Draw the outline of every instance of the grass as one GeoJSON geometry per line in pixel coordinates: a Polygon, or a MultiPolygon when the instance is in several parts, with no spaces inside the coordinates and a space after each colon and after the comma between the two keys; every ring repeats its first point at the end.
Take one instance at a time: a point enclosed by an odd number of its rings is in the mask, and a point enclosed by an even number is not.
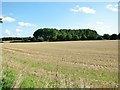
{"type": "Polygon", "coordinates": [[[46,88],[56,88],[57,86],[56,81],[54,80],[52,80],[48,78],[43,77],[39,77],[39,78],[38,80],[38,76],[34,75],[28,75],[30,76],[26,75],[28,76],[24,77],[24,79],[23,79],[20,87],[23,88],[39,88],[37,87],[46,88]]]}
{"type": "Polygon", "coordinates": [[[23,88],[35,88],[36,85],[35,78],[32,76],[33,77],[29,76],[25,78],[24,78],[22,82],[20,87],[23,88]]]}
{"type": "Polygon", "coordinates": [[[13,86],[15,78],[15,72],[13,70],[6,68],[3,73],[3,76],[0,88],[2,89],[0,90],[5,90],[9,89],[13,86]]]}
{"type": "Polygon", "coordinates": [[[117,73],[117,45],[117,41],[103,41],[99,42],[95,41],[96,42],[60,42],[56,43],[58,42],[51,43],[53,42],[35,43],[28,43],[24,44],[24,43],[11,44],[7,43],[8,44],[3,44],[3,66],[6,66],[16,73],[15,77],[16,78],[11,80],[15,81],[11,87],[32,88],[40,87],[41,88],[60,88],[58,87],[65,88],[71,88],[86,87],[90,88],[95,87],[105,88],[107,87],[112,88],[116,87],[118,78],[117,73]],[[109,43],[109,48],[108,46],[109,43]]]}
{"type": "Polygon", "coordinates": [[[18,56],[16,55],[13,56],[14,60],[16,60],[20,62],[18,63],[22,63],[26,65],[37,69],[37,68],[41,68],[47,71],[52,71],[61,73],[66,75],[70,75],[72,79],[72,77],[74,77],[78,78],[79,77],[91,79],[94,79],[102,81],[112,82],[114,82],[112,81],[117,82],[117,71],[116,73],[114,72],[110,72],[102,70],[98,71],[100,70],[89,69],[85,68],[75,68],[69,67],[69,68],[66,66],[61,66],[63,67],[57,66],[57,64],[52,65],[45,62],[42,62],[40,61],[37,63],[34,62],[34,59],[23,57],[22,56],[22,60],[20,59],[19,58],[19,54],[18,56]]]}

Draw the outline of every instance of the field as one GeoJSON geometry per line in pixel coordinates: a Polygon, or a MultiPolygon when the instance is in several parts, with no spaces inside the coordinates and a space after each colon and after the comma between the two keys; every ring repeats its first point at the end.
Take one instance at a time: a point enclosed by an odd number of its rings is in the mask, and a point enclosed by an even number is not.
{"type": "Polygon", "coordinates": [[[117,87],[118,79],[118,41],[111,40],[111,41],[107,40],[109,41],[102,40],[104,41],[79,41],[59,42],[49,42],[21,43],[3,43],[2,46],[2,53],[3,63],[2,61],[3,67],[3,76],[4,80],[7,85],[4,87],[10,86],[14,88],[33,88],[53,88],[78,88],[76,87],[85,88],[113,88],[117,87]]]}

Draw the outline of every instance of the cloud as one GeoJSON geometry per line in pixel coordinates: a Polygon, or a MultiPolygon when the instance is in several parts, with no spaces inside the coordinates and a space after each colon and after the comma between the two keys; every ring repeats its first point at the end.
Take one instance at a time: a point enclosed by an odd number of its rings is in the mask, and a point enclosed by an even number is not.
{"type": "Polygon", "coordinates": [[[5,34],[10,35],[11,35],[11,34],[10,30],[6,29],[5,32],[5,34]]]}
{"type": "Polygon", "coordinates": [[[3,22],[14,22],[16,20],[14,18],[10,17],[3,17],[3,22]]]}
{"type": "Polygon", "coordinates": [[[16,32],[21,32],[23,30],[19,29],[16,29],[16,32]]]}
{"type": "Polygon", "coordinates": [[[109,4],[105,6],[107,7],[106,8],[113,11],[114,12],[118,12],[118,4],[115,5],[109,4]]]}
{"type": "Polygon", "coordinates": [[[36,25],[26,22],[18,22],[18,26],[23,27],[36,27],[36,25]]]}
{"type": "Polygon", "coordinates": [[[88,14],[95,14],[97,12],[95,10],[88,7],[81,7],[77,5],[76,7],[71,9],[71,11],[77,13],[82,12],[88,14]]]}

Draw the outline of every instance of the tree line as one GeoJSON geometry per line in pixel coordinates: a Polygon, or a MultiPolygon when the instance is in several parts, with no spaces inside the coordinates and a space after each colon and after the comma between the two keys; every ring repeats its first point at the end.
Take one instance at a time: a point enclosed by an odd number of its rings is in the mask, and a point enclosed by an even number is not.
{"type": "Polygon", "coordinates": [[[120,32],[117,36],[117,34],[108,35],[110,34],[105,34],[102,36],[98,34],[95,30],[87,29],[61,29],[59,30],[55,28],[42,28],[44,29],[40,29],[36,30],[33,34],[33,37],[23,37],[25,38],[21,37],[4,37],[3,36],[2,41],[16,41],[20,42],[18,41],[25,42],[35,42],[39,41],[37,42],[48,41],[68,41],[83,40],[113,40],[120,39],[120,32]]]}
{"type": "Polygon", "coordinates": [[[34,40],[39,41],[69,41],[74,40],[72,41],[79,40],[105,40],[103,39],[110,40],[115,40],[120,38],[120,32],[117,36],[117,34],[108,35],[110,34],[105,34],[102,36],[98,34],[95,30],[87,29],[60,29],[60,30],[53,28],[42,28],[44,29],[39,29],[34,32],[33,36],[34,40]]]}
{"type": "Polygon", "coordinates": [[[85,29],[77,29],[79,30],[75,29],[60,29],[60,30],[53,28],[45,28],[43,29],[39,29],[35,31],[33,35],[35,39],[36,37],[37,40],[52,41],[63,41],[78,40],[89,40],[87,39],[92,40],[98,39],[96,38],[99,36],[95,30],[85,29]]]}

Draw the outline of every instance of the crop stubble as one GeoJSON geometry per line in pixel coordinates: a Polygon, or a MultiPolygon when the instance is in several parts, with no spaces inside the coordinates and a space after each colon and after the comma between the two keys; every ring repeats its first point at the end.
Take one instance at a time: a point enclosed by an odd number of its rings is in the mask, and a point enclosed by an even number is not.
{"type": "Polygon", "coordinates": [[[2,53],[3,59],[3,68],[9,68],[16,72],[16,78],[14,82],[13,87],[65,87],[92,87],[90,88],[97,87],[116,87],[118,79],[117,73],[118,71],[118,41],[71,41],[69,42],[49,42],[29,43],[6,43],[2,44],[3,48],[2,47],[3,55],[2,53]]]}

